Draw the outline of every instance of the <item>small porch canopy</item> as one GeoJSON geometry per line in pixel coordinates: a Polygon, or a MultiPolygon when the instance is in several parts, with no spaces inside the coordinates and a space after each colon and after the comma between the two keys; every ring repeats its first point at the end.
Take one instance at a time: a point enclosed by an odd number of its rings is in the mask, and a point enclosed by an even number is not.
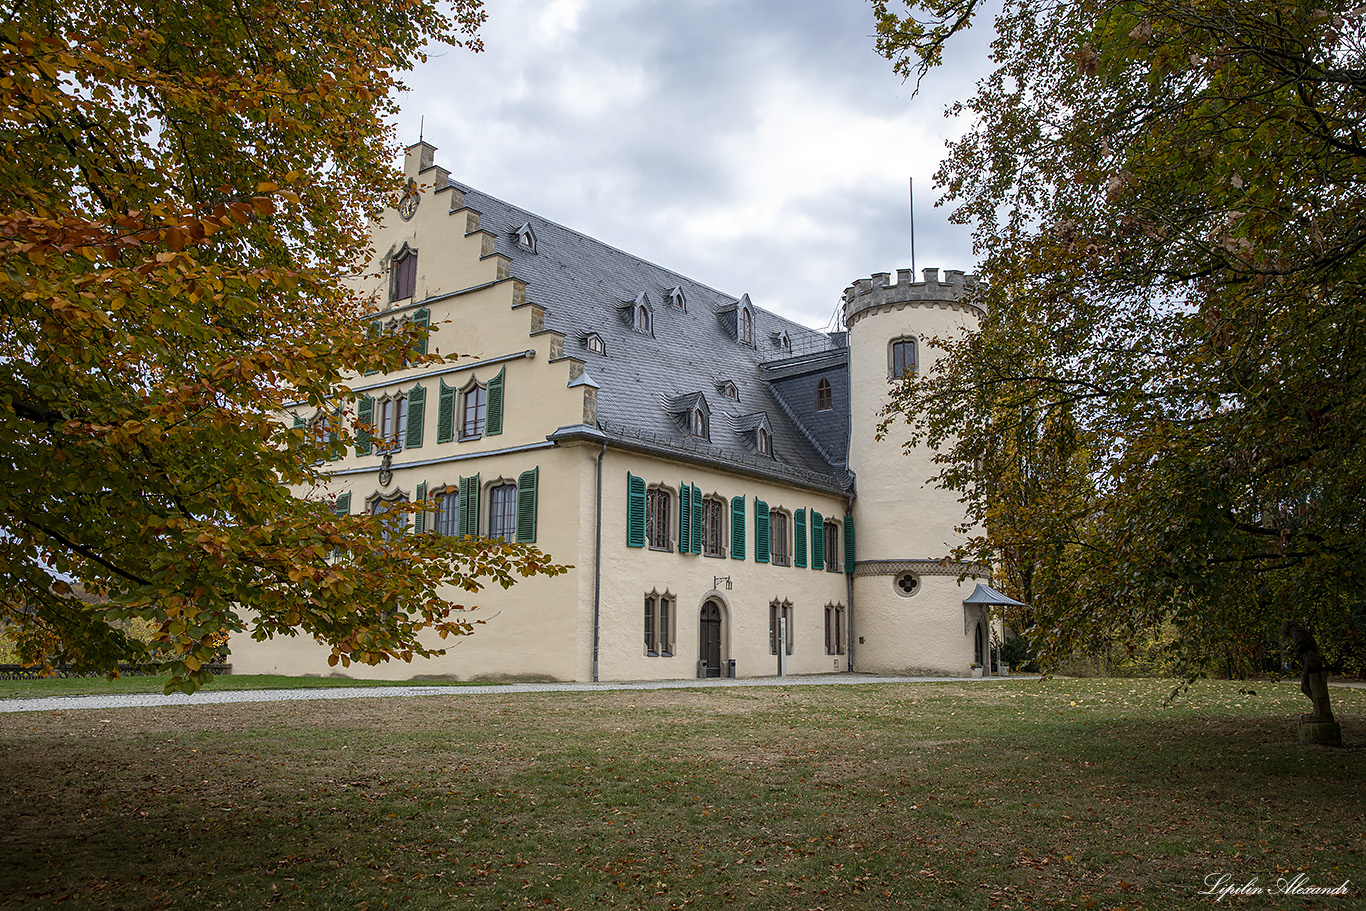
{"type": "MultiPolygon", "coordinates": [[[[987,585],[978,583],[972,593],[963,600],[964,610],[964,634],[969,635],[973,621],[986,625],[988,621],[989,608],[993,606],[1003,606],[1024,607],[1028,605],[1009,597],[987,585]]],[[[991,655],[983,655],[983,663],[987,665],[987,673],[991,674],[992,664],[1001,672],[999,649],[991,648],[991,655]],[[985,659],[992,657],[997,659],[993,662],[985,659]]],[[[980,628],[977,636],[981,636],[980,628]]],[[[987,643],[979,643],[979,647],[987,643]]]]}

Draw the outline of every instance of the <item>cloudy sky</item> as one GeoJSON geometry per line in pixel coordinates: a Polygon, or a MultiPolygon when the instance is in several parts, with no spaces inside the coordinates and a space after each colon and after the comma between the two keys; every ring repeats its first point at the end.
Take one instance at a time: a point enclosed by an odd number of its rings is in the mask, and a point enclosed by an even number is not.
{"type": "Polygon", "coordinates": [[[861,276],[910,266],[908,177],[915,181],[916,266],[972,269],[968,230],[949,225],[930,182],[947,140],[965,127],[942,116],[946,104],[967,92],[985,65],[986,28],[979,28],[956,48],[948,69],[926,80],[917,97],[873,50],[871,7],[856,0],[499,0],[490,4],[482,54],[442,48],[411,75],[398,124],[401,142],[417,141],[420,117],[439,163],[460,181],[733,295],[748,292],[756,304],[817,328],[826,327],[847,284],[861,276]]]}

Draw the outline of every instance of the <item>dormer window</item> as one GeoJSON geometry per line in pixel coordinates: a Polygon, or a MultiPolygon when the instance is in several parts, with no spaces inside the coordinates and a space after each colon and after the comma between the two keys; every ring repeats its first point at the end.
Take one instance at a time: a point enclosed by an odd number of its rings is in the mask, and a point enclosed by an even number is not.
{"type": "Polygon", "coordinates": [[[738,330],[739,341],[743,344],[753,346],[754,342],[754,320],[752,312],[748,307],[740,308],[738,316],[739,323],[738,330]]]}
{"type": "Polygon", "coordinates": [[[589,352],[600,354],[605,354],[605,344],[601,336],[595,333],[590,333],[585,340],[585,345],[589,352]]]}
{"type": "Polygon", "coordinates": [[[524,223],[515,230],[516,243],[518,248],[526,252],[535,253],[537,250],[537,242],[535,234],[529,223],[524,223]]]}
{"type": "Polygon", "coordinates": [[[739,397],[738,387],[732,382],[728,380],[717,383],[718,392],[725,398],[738,401],[739,397]]]}
{"type": "Polygon", "coordinates": [[[767,455],[771,455],[771,439],[768,433],[763,427],[759,427],[756,432],[756,449],[760,454],[767,455]]]}
{"type": "Polygon", "coordinates": [[[669,306],[682,310],[686,310],[686,298],[681,286],[675,286],[668,291],[666,297],[669,306]]]}
{"type": "Polygon", "coordinates": [[[648,309],[642,304],[636,307],[635,311],[634,328],[639,331],[645,334],[651,334],[651,317],[648,309]]]}
{"type": "Polygon", "coordinates": [[[692,418],[692,436],[705,440],[709,439],[707,414],[700,408],[693,411],[692,418]]]}
{"type": "Polygon", "coordinates": [[[790,353],[792,349],[791,339],[786,329],[774,334],[773,339],[775,346],[786,353],[790,353]]]}

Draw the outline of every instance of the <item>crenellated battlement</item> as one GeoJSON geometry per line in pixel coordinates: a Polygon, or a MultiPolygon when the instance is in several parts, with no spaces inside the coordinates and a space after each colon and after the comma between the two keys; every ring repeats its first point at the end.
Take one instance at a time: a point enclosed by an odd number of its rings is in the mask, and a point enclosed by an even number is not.
{"type": "Polygon", "coordinates": [[[923,281],[915,281],[912,269],[896,270],[896,282],[891,282],[891,272],[874,273],[870,278],[858,279],[843,292],[844,319],[846,326],[852,325],[862,315],[872,310],[888,307],[927,306],[970,307],[980,312],[981,305],[964,301],[977,284],[977,278],[960,270],[945,270],[942,281],[938,268],[922,269],[923,281]]]}

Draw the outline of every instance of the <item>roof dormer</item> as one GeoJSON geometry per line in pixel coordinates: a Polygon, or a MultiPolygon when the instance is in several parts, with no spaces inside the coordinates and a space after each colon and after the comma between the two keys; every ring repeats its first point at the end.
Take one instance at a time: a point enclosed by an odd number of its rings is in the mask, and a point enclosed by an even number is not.
{"type": "Polygon", "coordinates": [[[537,239],[534,231],[529,222],[525,222],[514,230],[514,234],[516,245],[518,249],[526,252],[533,253],[537,253],[537,239]]]}
{"type": "Polygon", "coordinates": [[[791,338],[786,328],[770,334],[774,346],[783,352],[789,354],[792,352],[792,345],[791,338]]]}
{"type": "Polygon", "coordinates": [[[733,381],[727,380],[720,380],[716,382],[717,392],[724,398],[739,401],[739,391],[737,386],[733,381]]]}
{"type": "Polygon", "coordinates": [[[654,313],[647,293],[642,291],[634,299],[622,301],[618,308],[619,314],[624,324],[647,336],[654,337],[654,313]]]}
{"type": "Polygon", "coordinates": [[[686,296],[681,286],[676,286],[666,291],[666,301],[669,306],[681,310],[686,311],[686,296]]]}
{"type": "Polygon", "coordinates": [[[665,401],[666,408],[683,431],[695,438],[710,441],[711,410],[704,394],[699,391],[670,398],[665,401]]]}
{"type": "Polygon", "coordinates": [[[763,456],[772,457],[772,430],[771,423],[766,412],[755,412],[748,414],[735,416],[730,419],[732,430],[743,439],[748,448],[763,456]]]}

